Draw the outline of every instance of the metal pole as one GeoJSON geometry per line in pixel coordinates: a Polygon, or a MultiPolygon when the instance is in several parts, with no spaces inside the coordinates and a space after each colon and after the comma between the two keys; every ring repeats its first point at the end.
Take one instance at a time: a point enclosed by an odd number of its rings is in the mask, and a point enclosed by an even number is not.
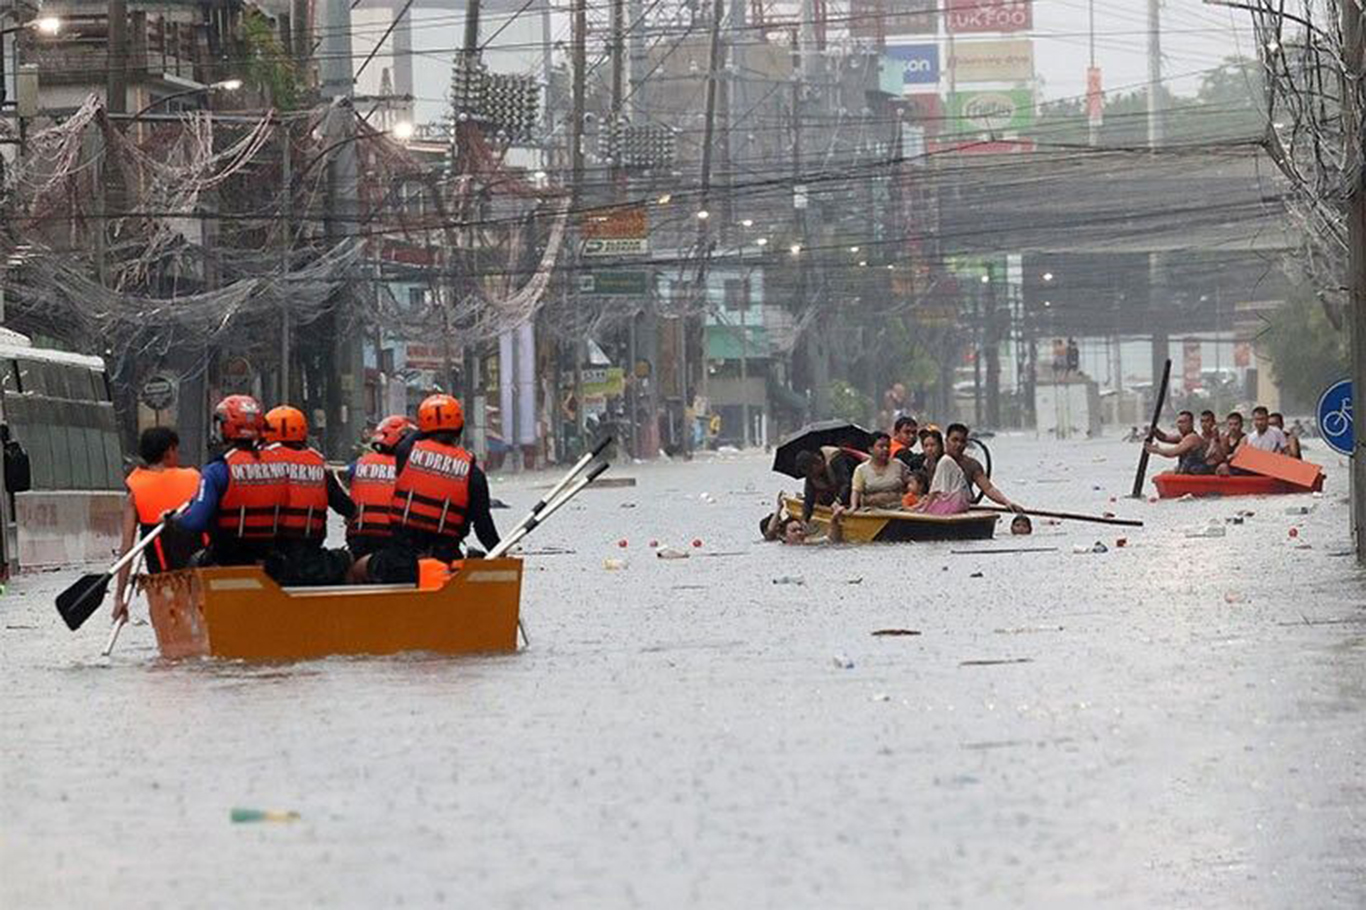
{"type": "MultiPolygon", "coordinates": [[[[572,59],[571,188],[571,208],[577,211],[582,201],[585,162],[583,144],[584,119],[586,112],[586,0],[574,0],[572,20],[572,59]]],[[[583,447],[586,433],[586,418],[583,391],[582,367],[587,355],[586,326],[579,325],[578,337],[572,344],[574,361],[573,372],[576,429],[579,447],[583,447]]],[[[579,308],[580,297],[571,271],[571,286],[576,312],[579,308]]]]}
{"type": "MultiPolygon", "coordinates": [[[[1366,40],[1363,35],[1362,12],[1355,3],[1342,3],[1343,58],[1345,72],[1342,85],[1344,132],[1349,139],[1344,172],[1351,175],[1347,212],[1349,258],[1348,285],[1350,298],[1351,370],[1354,397],[1366,387],[1366,189],[1363,185],[1363,122],[1361,108],[1361,80],[1366,71],[1366,40]]],[[[1352,526],[1358,563],[1366,562],[1366,433],[1357,431],[1354,435],[1354,454],[1351,460],[1351,476],[1352,526]]],[[[1361,405],[1355,405],[1357,412],[1361,412],[1361,405]]]]}
{"type": "MultiPolygon", "coordinates": [[[[1095,0],[1089,0],[1089,64],[1090,70],[1094,70],[1096,66],[1095,45],[1095,0]]],[[[1094,119],[1090,117],[1088,111],[1088,144],[1093,147],[1099,145],[1099,128],[1094,119]]],[[[1088,70],[1088,84],[1090,75],[1088,70]]]]}
{"type": "MultiPolygon", "coordinates": [[[[1160,96],[1162,77],[1160,0],[1148,0],[1148,68],[1147,111],[1148,143],[1154,155],[1163,143],[1164,133],[1160,96]]],[[[1169,354],[1169,342],[1164,302],[1165,280],[1164,261],[1161,252],[1150,252],[1149,257],[1149,316],[1152,326],[1151,366],[1154,388],[1169,354]]]]}
{"type": "Polygon", "coordinates": [[[747,313],[751,298],[750,277],[744,266],[744,250],[742,242],[740,249],[741,281],[741,300],[739,320],[740,334],[740,359],[742,434],[742,447],[748,449],[752,443],[751,420],[748,389],[748,354],[747,313]]]}
{"type": "Polygon", "coordinates": [[[282,120],[279,124],[282,155],[282,205],[283,213],[281,237],[281,328],[278,403],[283,404],[289,402],[291,342],[291,321],[286,283],[291,269],[292,227],[292,147],[289,124],[282,120]]]}

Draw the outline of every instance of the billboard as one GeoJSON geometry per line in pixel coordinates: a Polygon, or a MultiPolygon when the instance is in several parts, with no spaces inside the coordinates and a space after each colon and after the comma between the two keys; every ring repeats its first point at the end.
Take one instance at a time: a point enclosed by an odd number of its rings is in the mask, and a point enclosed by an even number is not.
{"type": "Polygon", "coordinates": [[[1033,94],[1029,89],[1006,89],[1008,90],[955,92],[950,95],[948,112],[949,132],[958,134],[977,132],[995,134],[1018,131],[1028,129],[1034,122],[1033,94]]]}
{"type": "Polygon", "coordinates": [[[896,61],[901,68],[903,85],[936,85],[940,79],[940,67],[939,46],[933,43],[886,47],[886,55],[896,61]]]}
{"type": "Polygon", "coordinates": [[[889,36],[904,35],[938,34],[938,18],[941,0],[850,0],[849,13],[849,32],[852,37],[873,40],[883,40],[889,36]]]}
{"type": "Polygon", "coordinates": [[[1015,82],[1032,80],[1034,72],[1033,43],[1027,39],[1008,40],[962,41],[954,43],[948,62],[948,67],[956,83],[973,82],[1015,82]]]}
{"type": "Polygon", "coordinates": [[[649,252],[649,239],[648,216],[644,206],[621,206],[589,210],[582,215],[581,230],[583,240],[582,255],[597,256],[640,254],[649,252]]]}
{"type": "Polygon", "coordinates": [[[1032,28],[1032,0],[948,0],[945,13],[947,31],[954,34],[1028,31],[1032,28]]]}

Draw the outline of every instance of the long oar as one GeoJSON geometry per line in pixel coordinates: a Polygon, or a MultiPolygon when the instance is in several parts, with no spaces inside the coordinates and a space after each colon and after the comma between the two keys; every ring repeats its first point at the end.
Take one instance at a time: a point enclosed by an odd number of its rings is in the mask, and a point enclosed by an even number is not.
{"type": "MultiPolygon", "coordinates": [[[[101,652],[101,657],[109,657],[111,654],[122,628],[128,623],[128,608],[126,608],[124,614],[115,622],[105,646],[101,652]]],[[[145,564],[145,549],[139,553],[138,562],[133,571],[129,580],[129,587],[135,592],[142,568],[145,564]]]]}
{"type": "Polygon", "coordinates": [[[614,437],[609,433],[575,463],[567,474],[543,497],[532,507],[528,519],[533,518],[546,508],[548,504],[556,498],[597,456],[601,454],[612,441],[614,437]]]}
{"type": "Polygon", "coordinates": [[[1039,517],[1044,517],[1132,527],[1143,527],[1144,523],[1139,520],[1133,520],[1066,512],[1024,509],[1018,511],[999,506],[975,506],[974,509],[983,509],[996,512],[1021,514],[1039,517]]]}
{"type": "Polygon", "coordinates": [[[111,579],[123,568],[134,560],[166,528],[163,520],[106,571],[102,573],[85,574],[56,597],[57,608],[70,630],[75,631],[99,608],[106,594],[111,579]]]}
{"type": "Polygon", "coordinates": [[[1150,427],[1145,439],[1135,477],[1131,498],[1142,498],[1144,485],[1150,456],[1147,446],[1155,437],[1168,391],[1172,360],[1166,359],[1162,378],[1150,427]]]}
{"type": "Polygon", "coordinates": [[[524,527],[533,522],[562,491],[612,442],[613,436],[608,434],[594,446],[592,450],[584,454],[558,482],[552,487],[550,491],[533,505],[529,513],[507,533],[509,538],[516,534],[524,527]]]}
{"type": "Polygon", "coordinates": [[[491,559],[501,557],[524,538],[609,468],[609,462],[600,462],[585,476],[572,483],[563,494],[546,505],[542,506],[538,503],[540,512],[535,509],[490,551],[485,558],[491,559]]]}

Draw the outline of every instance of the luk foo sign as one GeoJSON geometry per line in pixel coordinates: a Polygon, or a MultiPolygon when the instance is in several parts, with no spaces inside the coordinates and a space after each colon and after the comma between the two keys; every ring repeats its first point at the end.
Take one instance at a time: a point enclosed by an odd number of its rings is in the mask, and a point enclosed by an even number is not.
{"type": "Polygon", "coordinates": [[[1320,397],[1316,411],[1319,428],[1325,443],[1340,454],[1351,456],[1353,452],[1354,440],[1354,430],[1352,406],[1352,385],[1348,378],[1331,385],[1320,397]]]}

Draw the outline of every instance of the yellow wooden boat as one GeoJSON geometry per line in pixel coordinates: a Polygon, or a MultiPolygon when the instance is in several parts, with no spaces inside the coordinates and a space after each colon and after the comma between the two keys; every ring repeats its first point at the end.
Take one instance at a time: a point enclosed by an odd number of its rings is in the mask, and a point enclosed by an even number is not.
{"type": "Polygon", "coordinates": [[[160,653],[167,658],[212,657],[258,660],[315,658],[331,655],[377,655],[413,651],[455,654],[516,651],[522,572],[521,559],[501,558],[468,562],[441,586],[429,589],[406,585],[378,585],[282,589],[257,566],[192,569],[151,576],[144,582],[160,653]]]}
{"type": "MultiPolygon", "coordinates": [[[[842,520],[843,539],[848,542],[900,542],[991,539],[1000,516],[997,512],[986,510],[975,510],[953,515],[932,515],[900,510],[861,510],[846,512],[842,520]]],[[[812,522],[828,530],[831,515],[829,507],[817,506],[812,515],[812,522]]],[[[801,517],[803,506],[801,498],[790,496],[785,498],[785,505],[789,514],[801,517]]]]}

